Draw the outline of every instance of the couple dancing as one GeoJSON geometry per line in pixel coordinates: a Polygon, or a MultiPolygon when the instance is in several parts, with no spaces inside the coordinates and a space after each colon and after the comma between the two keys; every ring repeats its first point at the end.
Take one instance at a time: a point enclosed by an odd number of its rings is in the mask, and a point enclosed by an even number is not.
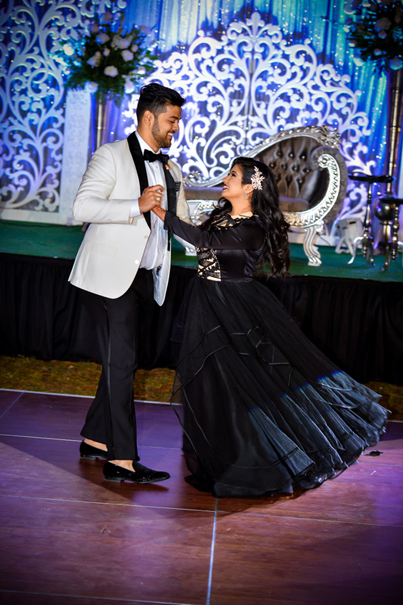
{"type": "Polygon", "coordinates": [[[84,301],[95,321],[102,359],[102,372],[94,401],[89,410],[81,435],[80,456],[85,459],[105,458],[104,472],[105,480],[150,483],[169,479],[168,473],[147,468],[139,462],[133,394],[133,380],[139,357],[139,326],[144,305],[164,302],[170,267],[170,233],[196,246],[199,267],[179,312],[176,326],[181,342],[172,399],[181,403],[179,416],[184,432],[184,451],[190,474],[188,482],[217,496],[251,496],[292,492],[293,488],[310,489],[341,472],[357,459],[365,448],[376,443],[383,431],[388,412],[377,403],[379,396],[338,369],[310,343],[269,290],[253,278],[254,271],[268,264],[273,275],[286,275],[289,267],[288,226],[280,212],[276,184],[268,167],[252,158],[236,158],[224,183],[222,199],[207,221],[198,228],[190,223],[180,169],[159,150],[168,147],[178,127],[184,100],[177,92],[155,83],[142,87],[137,109],[138,129],[125,140],[101,146],[92,157],[76,197],[73,210],[76,220],[91,223],[78,253],[69,281],[83,291],[84,301]]]}

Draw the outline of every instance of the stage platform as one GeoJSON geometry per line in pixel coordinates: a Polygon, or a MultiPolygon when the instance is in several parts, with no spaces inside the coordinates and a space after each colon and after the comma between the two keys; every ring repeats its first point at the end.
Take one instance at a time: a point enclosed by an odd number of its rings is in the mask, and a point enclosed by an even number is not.
{"type": "MultiPolygon", "coordinates": [[[[320,267],[309,267],[301,245],[291,244],[291,277],[284,280],[257,278],[279,298],[307,336],[342,369],[361,382],[376,380],[398,385],[403,384],[403,272],[400,255],[387,272],[382,271],[383,257],[377,257],[375,268],[368,266],[362,256],[358,256],[352,266],[347,265],[350,256],[346,254],[337,255],[330,247],[321,247],[323,263],[320,267]]],[[[99,361],[98,349],[91,321],[81,303],[79,290],[69,285],[67,281],[76,252],[84,235],[80,226],[69,227],[5,221],[0,222],[0,354],[32,356],[42,359],[99,361]]],[[[182,246],[173,242],[173,263],[166,302],[162,308],[155,305],[143,310],[142,335],[143,346],[140,367],[147,369],[158,367],[175,368],[176,357],[170,341],[171,327],[189,282],[195,276],[196,258],[185,256],[182,246]]]]}
{"type": "Polygon", "coordinates": [[[2,547],[0,551],[0,600],[3,605],[51,605],[141,603],[168,605],[398,605],[403,591],[403,464],[403,423],[390,422],[380,443],[363,454],[358,463],[317,489],[287,497],[244,499],[216,499],[209,494],[198,492],[184,481],[186,470],[181,450],[181,428],[170,406],[136,402],[140,453],[143,464],[170,472],[171,478],[164,483],[149,485],[107,483],[103,478],[101,461],[81,461],[78,454],[79,432],[91,398],[0,390],[0,505],[2,547]],[[382,454],[372,456],[374,449],[382,454]]]}
{"type": "MultiPolygon", "coordinates": [[[[73,226],[69,227],[44,224],[0,220],[0,253],[16,254],[51,258],[74,259],[84,235],[81,226],[73,226]]],[[[319,246],[322,261],[322,265],[318,267],[310,267],[301,244],[291,244],[291,263],[290,274],[295,275],[307,275],[319,277],[327,277],[357,279],[367,279],[385,282],[403,282],[403,267],[401,254],[391,265],[388,271],[382,271],[384,257],[380,256],[375,259],[376,267],[368,266],[364,258],[359,251],[353,265],[348,265],[351,255],[347,253],[336,254],[333,247],[325,246],[319,246]]],[[[174,265],[185,267],[197,267],[196,257],[186,256],[183,247],[173,238],[172,255],[172,261],[174,265]]]]}

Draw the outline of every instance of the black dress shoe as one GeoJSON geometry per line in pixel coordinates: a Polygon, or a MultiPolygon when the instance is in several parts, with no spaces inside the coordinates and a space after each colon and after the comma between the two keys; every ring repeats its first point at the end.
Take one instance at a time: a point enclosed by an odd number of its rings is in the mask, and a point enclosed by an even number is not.
{"type": "Polygon", "coordinates": [[[79,448],[80,454],[80,458],[83,459],[95,460],[98,459],[107,459],[107,451],[94,447],[88,444],[84,441],[82,441],[79,448]]]}
{"type": "Polygon", "coordinates": [[[170,478],[170,475],[166,472],[153,470],[148,468],[137,462],[133,462],[134,471],[131,471],[111,463],[107,461],[104,466],[104,475],[106,480],[115,482],[128,481],[136,483],[142,483],[142,484],[159,482],[170,478]]]}

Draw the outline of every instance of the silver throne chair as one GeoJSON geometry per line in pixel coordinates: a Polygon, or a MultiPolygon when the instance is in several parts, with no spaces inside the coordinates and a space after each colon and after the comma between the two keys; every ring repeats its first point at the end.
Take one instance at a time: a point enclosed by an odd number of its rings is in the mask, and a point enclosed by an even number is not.
{"type": "MultiPolygon", "coordinates": [[[[340,134],[326,126],[307,126],[282,131],[266,139],[243,155],[255,158],[269,166],[276,178],[280,197],[280,208],[293,231],[304,231],[303,248],[308,260],[308,265],[318,266],[322,263],[320,253],[315,243],[317,235],[322,232],[325,223],[331,223],[340,211],[346,192],[348,177],[346,163],[339,150],[340,144],[340,134]]],[[[202,181],[198,174],[189,174],[185,180],[185,191],[191,210],[192,220],[198,225],[206,214],[213,209],[223,190],[218,186],[226,172],[218,178],[202,181]]]]}

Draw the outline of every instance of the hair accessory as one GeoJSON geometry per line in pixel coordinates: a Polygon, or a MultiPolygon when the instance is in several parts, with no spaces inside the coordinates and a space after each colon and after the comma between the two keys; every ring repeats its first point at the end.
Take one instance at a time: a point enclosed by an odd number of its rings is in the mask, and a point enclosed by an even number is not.
{"type": "Polygon", "coordinates": [[[264,181],[265,177],[260,171],[256,165],[254,168],[254,174],[251,178],[251,183],[254,190],[256,190],[254,189],[262,190],[262,182],[264,181]]]}

